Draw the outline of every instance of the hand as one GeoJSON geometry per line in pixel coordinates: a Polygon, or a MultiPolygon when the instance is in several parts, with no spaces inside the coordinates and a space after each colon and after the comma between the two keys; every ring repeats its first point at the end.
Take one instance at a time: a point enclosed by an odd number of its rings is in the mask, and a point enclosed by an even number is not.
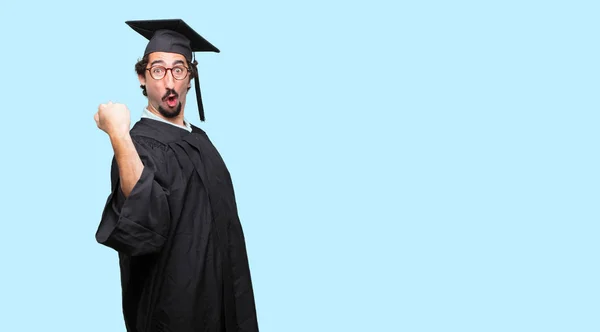
{"type": "Polygon", "coordinates": [[[94,116],[97,126],[111,137],[119,137],[128,134],[130,129],[130,113],[125,104],[121,104],[109,102],[110,103],[98,105],[98,111],[94,116]]]}

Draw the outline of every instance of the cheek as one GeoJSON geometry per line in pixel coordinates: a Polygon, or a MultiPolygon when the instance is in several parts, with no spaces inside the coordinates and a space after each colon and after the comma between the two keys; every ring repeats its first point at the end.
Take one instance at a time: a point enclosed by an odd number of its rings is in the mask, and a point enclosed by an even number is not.
{"type": "Polygon", "coordinates": [[[155,88],[153,86],[147,85],[146,84],[146,89],[149,96],[153,96],[155,93],[155,88]]]}
{"type": "Polygon", "coordinates": [[[188,90],[188,84],[183,84],[179,87],[178,92],[180,96],[185,96],[187,94],[188,90]]]}
{"type": "Polygon", "coordinates": [[[155,85],[150,85],[152,86],[146,86],[148,95],[150,98],[157,99],[162,98],[162,94],[164,94],[164,92],[161,92],[159,88],[155,85]]]}

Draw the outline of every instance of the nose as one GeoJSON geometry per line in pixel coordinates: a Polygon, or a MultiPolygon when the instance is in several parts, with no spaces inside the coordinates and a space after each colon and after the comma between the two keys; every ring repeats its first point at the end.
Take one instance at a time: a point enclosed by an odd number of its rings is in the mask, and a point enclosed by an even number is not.
{"type": "Polygon", "coordinates": [[[174,79],[174,78],[170,69],[169,69],[165,75],[163,79],[164,79],[165,85],[166,88],[173,89],[175,84],[174,79]]]}

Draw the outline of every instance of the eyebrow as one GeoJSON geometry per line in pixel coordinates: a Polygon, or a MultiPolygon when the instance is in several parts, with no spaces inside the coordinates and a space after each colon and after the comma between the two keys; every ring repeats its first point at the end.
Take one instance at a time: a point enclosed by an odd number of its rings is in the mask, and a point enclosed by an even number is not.
{"type": "MultiPolygon", "coordinates": [[[[164,64],[166,63],[162,60],[154,60],[150,65],[152,66],[156,64],[164,64]]],[[[173,62],[173,65],[181,64],[185,64],[183,60],[177,60],[173,62]]]]}

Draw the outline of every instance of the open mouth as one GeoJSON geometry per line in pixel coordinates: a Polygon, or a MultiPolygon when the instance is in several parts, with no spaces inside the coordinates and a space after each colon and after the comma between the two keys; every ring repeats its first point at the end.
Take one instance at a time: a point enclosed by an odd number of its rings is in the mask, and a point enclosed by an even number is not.
{"type": "Polygon", "coordinates": [[[167,97],[165,101],[169,107],[175,107],[177,104],[177,97],[175,95],[171,95],[167,97]]]}

